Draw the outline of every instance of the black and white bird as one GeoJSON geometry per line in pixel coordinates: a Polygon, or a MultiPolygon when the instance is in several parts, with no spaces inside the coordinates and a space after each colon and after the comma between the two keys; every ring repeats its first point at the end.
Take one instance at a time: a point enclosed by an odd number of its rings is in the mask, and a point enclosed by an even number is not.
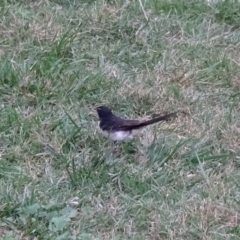
{"type": "Polygon", "coordinates": [[[104,136],[109,138],[114,141],[127,141],[131,140],[145,127],[152,124],[162,121],[166,121],[170,119],[172,117],[176,116],[176,112],[168,114],[148,120],[144,121],[134,120],[128,120],[115,116],[109,108],[105,106],[100,106],[96,108],[100,120],[99,125],[100,130],[104,136]]]}

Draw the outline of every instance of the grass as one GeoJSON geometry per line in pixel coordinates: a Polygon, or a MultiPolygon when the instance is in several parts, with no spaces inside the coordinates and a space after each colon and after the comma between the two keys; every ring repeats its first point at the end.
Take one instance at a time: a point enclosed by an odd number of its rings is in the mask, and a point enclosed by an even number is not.
{"type": "Polygon", "coordinates": [[[240,239],[240,175],[239,171],[240,157],[240,87],[239,72],[240,58],[239,2],[235,1],[166,0],[106,1],[69,1],[65,0],[51,1],[24,1],[4,0],[0,8],[1,19],[0,26],[0,193],[0,237],[5,240],[26,239],[201,239],[240,239]],[[155,113],[161,114],[177,110],[185,112],[172,121],[151,126],[132,142],[119,144],[119,154],[111,154],[111,143],[99,134],[96,128],[97,117],[94,108],[103,104],[109,106],[119,115],[130,118],[149,118],[155,113]]]}

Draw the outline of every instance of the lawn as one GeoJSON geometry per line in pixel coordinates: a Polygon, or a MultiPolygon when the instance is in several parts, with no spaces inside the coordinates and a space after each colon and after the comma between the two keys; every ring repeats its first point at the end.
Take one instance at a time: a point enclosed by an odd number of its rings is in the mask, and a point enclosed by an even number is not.
{"type": "Polygon", "coordinates": [[[0,6],[1,19],[0,24],[0,239],[7,240],[27,239],[42,240],[51,239],[114,240],[133,239],[138,240],[187,239],[226,240],[240,239],[240,19],[240,3],[236,1],[174,0],[52,0],[26,1],[3,0],[0,6]],[[149,126],[132,142],[120,143],[115,146],[98,132],[96,107],[100,105],[110,106],[118,116],[134,119],[149,119],[155,114],[164,114],[179,110],[178,117],[170,121],[149,126]]]}

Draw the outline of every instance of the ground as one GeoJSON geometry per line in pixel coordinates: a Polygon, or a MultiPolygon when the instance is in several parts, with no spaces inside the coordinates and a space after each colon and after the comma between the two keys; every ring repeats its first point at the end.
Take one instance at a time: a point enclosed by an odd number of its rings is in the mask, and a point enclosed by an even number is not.
{"type": "Polygon", "coordinates": [[[24,239],[110,239],[147,239],[151,240],[166,239],[240,239],[240,71],[240,5],[239,1],[167,0],[135,0],[131,1],[115,0],[83,1],[54,0],[24,1],[4,0],[0,7],[0,164],[0,237],[5,240],[24,239]],[[178,117],[168,122],[149,126],[133,142],[113,144],[98,133],[95,107],[100,105],[108,105],[118,116],[136,119],[149,119],[155,114],[164,114],[179,110],[178,117]]]}

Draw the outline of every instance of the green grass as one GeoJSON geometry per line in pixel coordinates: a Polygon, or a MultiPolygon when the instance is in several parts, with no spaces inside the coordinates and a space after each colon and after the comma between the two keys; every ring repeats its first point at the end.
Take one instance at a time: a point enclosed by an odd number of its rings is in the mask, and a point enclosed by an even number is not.
{"type": "Polygon", "coordinates": [[[65,0],[51,1],[22,1],[4,0],[0,7],[0,163],[0,238],[5,240],[26,239],[140,239],[240,239],[240,175],[239,171],[240,161],[240,29],[240,3],[236,1],[164,0],[106,1],[69,1],[65,0]],[[182,112],[174,121],[151,126],[132,142],[119,144],[113,154],[110,142],[98,133],[95,107],[103,104],[109,106],[120,116],[131,118],[149,118],[155,113],[161,114],[178,110],[182,112]]]}

